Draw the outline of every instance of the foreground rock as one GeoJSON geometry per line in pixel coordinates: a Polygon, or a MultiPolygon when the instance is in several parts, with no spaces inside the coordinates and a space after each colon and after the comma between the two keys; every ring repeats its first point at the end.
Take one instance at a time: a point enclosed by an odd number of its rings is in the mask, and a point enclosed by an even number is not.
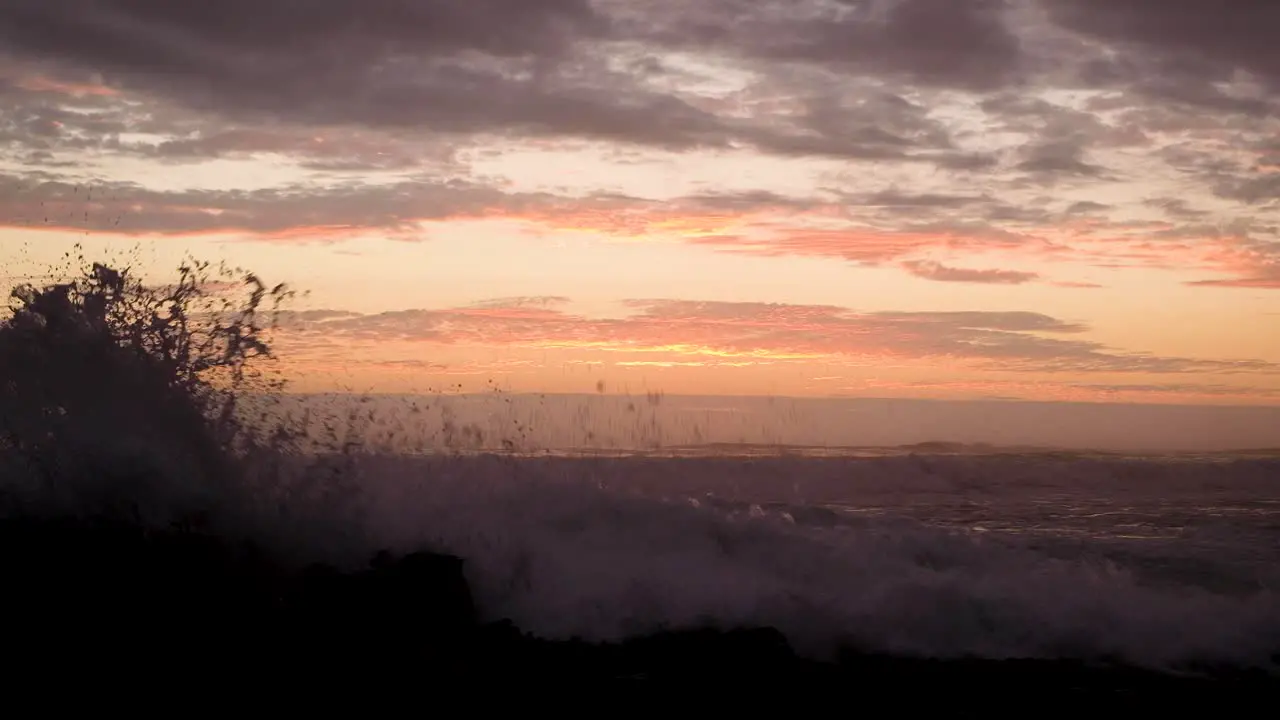
{"type": "Polygon", "coordinates": [[[1175,691],[1244,690],[1275,691],[1277,679],[1258,672],[1219,672],[1179,676],[1070,661],[939,661],[848,653],[836,664],[798,659],[780,633],[771,629],[672,631],[613,644],[542,640],[526,635],[508,622],[481,623],[459,557],[422,552],[399,557],[379,553],[363,571],[345,572],[319,565],[296,570],[277,563],[255,547],[193,532],[147,533],[129,525],[63,521],[0,520],[0,608],[7,623],[6,648],[30,668],[57,667],[59,672],[123,670],[234,674],[249,678],[292,676],[346,681],[362,675],[413,677],[431,683],[456,679],[513,679],[840,680],[864,692],[909,686],[972,694],[1004,693],[1011,683],[1026,690],[1153,692],[1165,697],[1175,691]]]}

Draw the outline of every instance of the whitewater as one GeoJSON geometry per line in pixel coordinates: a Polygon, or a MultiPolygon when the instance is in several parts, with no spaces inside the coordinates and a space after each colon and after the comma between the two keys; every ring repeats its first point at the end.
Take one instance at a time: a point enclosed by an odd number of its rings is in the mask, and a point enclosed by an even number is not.
{"type": "Polygon", "coordinates": [[[346,468],[362,489],[369,544],[402,550],[428,545],[461,555],[482,611],[544,637],[614,640],[664,629],[703,626],[774,625],[804,654],[825,657],[841,644],[872,651],[941,657],[1110,658],[1156,666],[1208,663],[1267,665],[1280,645],[1280,506],[1275,491],[1280,461],[1274,459],[1096,458],[994,453],[980,456],[902,454],[879,457],[536,457],[481,453],[413,456],[380,454],[348,456],[346,468]]]}
{"type": "MultiPolygon", "coordinates": [[[[783,632],[798,653],[824,660],[840,649],[935,657],[1108,659],[1162,668],[1223,664],[1275,668],[1280,640],[1280,457],[1264,453],[1140,455],[985,448],[794,448],[762,446],[613,450],[417,446],[413,427],[400,422],[396,444],[378,440],[373,424],[353,427],[340,452],[263,454],[235,485],[212,484],[197,455],[179,452],[188,438],[183,427],[145,422],[146,407],[112,402],[113,412],[90,417],[73,454],[88,471],[73,472],[72,500],[106,492],[127,493],[151,509],[156,526],[170,522],[180,507],[229,506],[254,497],[258,524],[278,547],[297,545],[309,558],[356,566],[379,548],[401,553],[427,548],[459,555],[484,619],[509,619],[523,630],[548,639],[620,640],[663,630],[703,627],[773,626],[783,632]]],[[[10,486],[21,473],[6,467],[10,486]]]]}

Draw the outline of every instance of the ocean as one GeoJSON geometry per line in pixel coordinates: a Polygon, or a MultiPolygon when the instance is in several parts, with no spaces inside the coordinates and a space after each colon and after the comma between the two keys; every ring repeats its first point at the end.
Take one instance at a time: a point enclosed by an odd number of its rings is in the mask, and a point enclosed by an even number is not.
{"type": "MultiPolygon", "coordinates": [[[[649,392],[641,396],[296,396],[264,384],[226,388],[200,374],[212,367],[242,378],[245,343],[213,344],[194,360],[173,351],[197,336],[167,315],[147,315],[132,325],[102,312],[118,295],[93,289],[78,306],[53,290],[0,328],[0,508],[15,517],[123,517],[146,530],[190,525],[243,535],[285,558],[338,565],[367,563],[371,553],[428,550],[457,555],[481,620],[510,619],[520,630],[542,638],[610,641],[685,628],[773,627],[801,654],[818,660],[850,648],[864,653],[932,657],[1106,659],[1159,667],[1280,666],[1280,454],[1244,449],[1279,445],[1280,408],[1190,408],[1007,402],[948,403],[879,399],[679,398],[649,392]],[[1122,444],[1166,445],[1158,452],[1120,453],[1122,444]]],[[[40,568],[40,548],[7,547],[22,562],[40,568]]]]}
{"type": "Polygon", "coordinates": [[[823,658],[842,644],[873,652],[940,657],[1039,658],[1112,658],[1156,667],[1208,662],[1268,666],[1280,645],[1280,458],[1262,455],[1138,456],[1075,452],[921,452],[909,448],[819,452],[720,448],[642,453],[348,455],[346,469],[363,490],[368,543],[403,550],[428,545],[461,555],[483,612],[543,637],[608,640],[679,627],[765,625],[780,629],[800,653],[823,658]]]}
{"type": "MultiPolygon", "coordinates": [[[[1208,664],[1276,668],[1280,641],[1280,453],[1258,451],[1130,453],[979,445],[950,440],[891,446],[794,445],[783,442],[650,442],[665,432],[624,399],[610,400],[636,419],[612,427],[635,440],[630,447],[539,444],[536,420],[496,395],[470,420],[437,398],[419,401],[435,408],[397,413],[375,400],[348,398],[307,420],[316,448],[306,451],[251,450],[233,476],[211,472],[206,426],[120,384],[81,383],[74,412],[24,416],[16,437],[38,438],[48,427],[57,440],[43,456],[58,482],[42,485],[12,451],[0,453],[5,495],[20,496],[22,487],[53,489],[60,513],[112,497],[150,524],[165,525],[186,509],[213,509],[250,527],[268,544],[336,565],[364,563],[375,549],[406,553],[425,548],[460,556],[482,620],[506,620],[541,638],[612,641],[681,628],[767,626],[780,630],[799,655],[829,659],[840,649],[931,658],[1022,658],[1103,659],[1163,668],[1208,664]]],[[[609,424],[561,412],[581,436],[609,424]]]]}

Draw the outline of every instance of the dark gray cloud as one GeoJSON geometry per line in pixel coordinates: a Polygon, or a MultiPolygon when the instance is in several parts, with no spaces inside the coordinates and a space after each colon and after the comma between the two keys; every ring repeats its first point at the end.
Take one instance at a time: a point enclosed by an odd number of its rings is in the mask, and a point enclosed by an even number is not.
{"type": "Polygon", "coordinates": [[[906,193],[896,189],[888,189],[861,197],[861,204],[872,206],[919,209],[920,208],[949,208],[966,207],[994,202],[987,196],[944,194],[933,193],[919,194],[906,193]]]}
{"type": "MultiPolygon", "coordinates": [[[[706,193],[660,201],[610,193],[569,198],[547,193],[505,191],[479,181],[420,176],[381,184],[343,182],[246,190],[153,190],[135,184],[98,179],[78,183],[46,174],[42,176],[0,174],[0,225],[136,234],[235,233],[284,236],[289,240],[332,239],[332,233],[366,231],[413,232],[417,222],[490,216],[525,220],[550,227],[588,228],[605,234],[642,235],[672,219],[717,217],[726,213],[767,212],[780,226],[781,238],[768,246],[741,245],[745,249],[839,256],[855,261],[872,263],[896,259],[926,247],[1014,249],[1035,241],[975,219],[999,210],[1002,204],[986,196],[905,193],[897,190],[825,197],[785,196],[770,192],[706,193]],[[841,207],[850,220],[873,220],[898,230],[877,230],[855,226],[835,233],[785,225],[786,218],[841,207]]],[[[734,245],[734,238],[720,238],[720,245],[734,245]]]]}
{"type": "Polygon", "coordinates": [[[660,44],[684,48],[712,48],[754,60],[814,63],[847,72],[882,77],[928,86],[981,90],[999,87],[1017,79],[1021,70],[1019,40],[1004,20],[1005,0],[899,0],[893,2],[782,0],[709,0],[705,3],[674,0],[632,3],[620,0],[609,5],[628,8],[623,26],[628,33],[660,44]]]}
{"type": "Polygon", "coordinates": [[[1113,208],[1114,206],[1093,201],[1079,201],[1071,204],[1067,209],[1066,212],[1071,215],[1096,213],[1105,212],[1113,208]]]}
{"type": "Polygon", "coordinates": [[[884,90],[808,74],[787,73],[784,77],[758,84],[754,91],[772,101],[782,98],[797,110],[787,113],[762,112],[759,119],[739,131],[742,138],[766,151],[782,155],[806,155],[835,157],[854,160],[892,161],[915,160],[963,168],[967,165],[982,166],[979,159],[957,150],[944,123],[932,117],[930,108],[884,90]]]}
{"type": "MultiPolygon", "coordinates": [[[[642,89],[638,79],[675,72],[651,53],[672,49],[718,52],[745,62],[806,65],[918,87],[991,91],[1027,85],[1037,70],[1012,18],[1027,0],[596,0],[306,0],[226,0],[215,4],[133,0],[8,0],[0,5],[0,48],[13,58],[42,63],[81,81],[94,76],[115,87],[173,98],[208,111],[256,113],[319,122],[354,122],[394,126],[421,124],[448,131],[502,128],[529,133],[555,132],[673,144],[701,143],[724,130],[718,119],[669,95],[642,89]],[[609,72],[589,43],[631,43],[647,49],[625,71],[609,72]]],[[[1063,27],[1160,59],[1186,79],[1240,67],[1274,80],[1280,73],[1266,28],[1275,26],[1276,8],[1266,0],[1239,0],[1228,13],[1198,0],[1044,0],[1063,27]]]]}
{"type": "MultiPolygon", "coordinates": [[[[644,53],[619,67],[619,43],[646,42],[651,48],[715,50],[743,59],[833,64],[864,75],[959,86],[986,86],[1006,70],[1017,43],[999,21],[997,2],[952,3],[938,0],[908,0],[883,13],[868,14],[850,2],[836,16],[804,18],[803,0],[743,4],[729,0],[702,4],[710,19],[700,23],[684,3],[670,6],[660,1],[592,4],[586,0],[483,0],[475,3],[335,0],[236,0],[209,11],[204,5],[122,0],[70,0],[55,6],[40,0],[13,0],[0,5],[0,55],[71,82],[98,83],[253,129],[205,127],[154,151],[163,157],[182,158],[260,148],[305,153],[310,149],[261,131],[262,125],[359,126],[398,132],[573,137],[628,142],[671,149],[747,145],[778,154],[883,161],[910,160],[962,171],[990,169],[995,158],[955,150],[942,123],[928,117],[929,109],[886,91],[850,94],[818,73],[803,73],[803,82],[786,82],[784,67],[773,67],[758,84],[763,88],[783,86],[804,109],[790,118],[769,112],[749,119],[726,117],[685,94],[656,89],[651,82],[683,72],[644,53]],[[698,36],[721,27],[712,45],[697,45],[698,36]],[[629,22],[620,8],[639,13],[642,22],[629,22]]],[[[318,160],[321,167],[380,169],[397,165],[383,155],[373,160],[318,160]]],[[[117,152],[146,149],[115,146],[117,152]]]]}
{"type": "Polygon", "coordinates": [[[1190,81],[1209,81],[1229,78],[1235,70],[1249,71],[1270,86],[1273,91],[1280,90],[1280,56],[1275,47],[1275,28],[1280,27],[1280,5],[1271,0],[1232,0],[1228,3],[1205,0],[1045,0],[1054,20],[1068,28],[1142,54],[1156,61],[1166,85],[1173,86],[1172,80],[1186,83],[1183,87],[1196,87],[1190,81]]]}
{"type": "MultiPolygon", "coordinates": [[[[1269,35],[1278,11],[1275,2],[1238,0],[1229,12],[1206,0],[410,0],[234,0],[212,4],[156,0],[4,0],[0,2],[0,161],[51,172],[85,152],[122,153],[173,163],[274,153],[329,174],[449,167],[456,148],[500,136],[617,141],[674,150],[750,148],[785,156],[844,159],[862,179],[869,164],[934,166],[944,181],[962,178],[965,192],[888,190],[845,193],[848,215],[865,226],[971,237],[970,228],[1004,229],[1008,239],[1081,212],[1106,220],[1107,207],[1032,197],[1062,183],[1139,179],[1111,166],[1119,151],[1156,152],[1188,182],[1268,218],[1276,209],[1276,174],[1260,171],[1280,160],[1266,113],[1274,110],[1278,66],[1269,35]],[[1083,102],[1031,92],[1055,85],[1064,89],[1105,88],[1115,92],[1083,102]],[[1214,84],[1243,69],[1263,86],[1251,96],[1214,84]],[[955,90],[971,93],[978,112],[956,117],[955,90]],[[67,94],[76,85],[120,89],[121,96],[67,94]],[[1224,136],[1256,151],[1252,157],[1222,152],[1224,136]],[[688,81],[721,86],[715,93],[681,89],[688,81]],[[1053,28],[1039,27],[1033,7],[1047,8],[1053,28]],[[42,90],[21,82],[34,77],[51,80],[42,90]],[[735,72],[698,67],[708,59],[735,72]]],[[[405,217],[469,211],[488,202],[519,209],[554,204],[435,181],[386,189],[331,187],[164,198],[120,187],[155,212],[126,214],[139,230],[223,228],[238,221],[247,232],[280,232],[287,212],[306,226],[320,220],[353,227],[396,227],[405,217]]],[[[775,246],[855,259],[898,260],[910,242],[847,241],[816,232],[775,246]]],[[[811,201],[743,194],[731,202],[805,208],[811,201]]],[[[1176,202],[1164,207],[1170,219],[1213,219],[1176,202]]],[[[956,278],[956,269],[921,265],[914,272],[956,278]]]]}
{"type": "Polygon", "coordinates": [[[845,192],[835,194],[844,205],[850,218],[874,224],[924,232],[953,233],[969,236],[983,235],[1009,246],[1028,239],[1009,231],[1018,225],[1041,227],[1057,219],[1057,214],[1047,207],[1048,203],[1035,200],[1016,205],[988,194],[973,194],[934,192],[907,192],[895,185],[883,190],[859,193],[845,192]]]}
{"type": "MultiPolygon", "coordinates": [[[[981,106],[1010,129],[1022,125],[1041,136],[1017,162],[1039,174],[1094,172],[1073,148],[1143,141],[1138,125],[1108,126],[1090,113],[1058,107],[1024,94],[1044,73],[1044,61],[1027,46],[1017,12],[1031,0],[481,0],[462,2],[404,0],[228,0],[214,4],[132,0],[7,0],[0,4],[0,54],[28,69],[74,82],[102,84],[241,125],[201,128],[152,151],[164,157],[187,158],[258,149],[307,154],[313,149],[285,139],[298,126],[355,126],[403,132],[452,134],[494,133],[615,140],[675,149],[746,145],[785,155],[818,155],[856,160],[929,162],[950,171],[993,171],[1000,159],[993,155],[960,151],[926,100],[908,99],[903,89],[960,89],[992,95],[981,106]],[[689,74],[661,54],[674,49],[728,56],[757,74],[751,90],[755,97],[784,95],[800,109],[784,114],[761,107],[750,118],[734,117],[659,82],[689,74]]],[[[1044,0],[1062,26],[1155,62],[1174,63],[1187,91],[1220,68],[1242,67],[1272,78],[1277,66],[1260,30],[1275,14],[1275,6],[1246,1],[1228,14],[1189,0],[1044,0]]],[[[141,129],[144,117],[104,119],[115,127],[54,130],[55,108],[47,107],[23,119],[16,130],[35,151],[50,152],[51,135],[91,143],[141,129]]],[[[353,158],[317,157],[317,168],[378,169],[408,166],[412,153],[381,150],[353,158]]],[[[1116,85],[1098,73],[1097,85],[1116,85]]]]}
{"type": "Polygon", "coordinates": [[[389,185],[356,185],[289,187],[251,191],[229,190],[154,191],[126,183],[103,182],[78,184],[56,181],[34,183],[20,177],[0,176],[0,224],[133,234],[242,233],[260,235],[285,234],[292,240],[330,239],[333,232],[356,232],[375,229],[388,232],[413,231],[415,221],[482,215],[493,208],[515,213],[531,207],[551,206],[560,199],[536,194],[509,194],[484,186],[460,182],[423,179],[389,185]]]}
{"type": "Polygon", "coordinates": [[[1223,179],[1215,189],[1216,194],[1221,197],[1239,201],[1251,205],[1275,205],[1280,202],[1280,172],[1271,172],[1264,174],[1253,174],[1223,179]]]}
{"type": "Polygon", "coordinates": [[[1074,179],[1094,179],[1115,174],[1089,157],[1097,151],[1122,148],[1146,150],[1153,143],[1142,123],[1131,118],[1105,119],[1097,112],[1070,107],[1018,91],[1003,91],[986,96],[978,105],[987,116],[995,130],[1027,136],[1029,140],[1011,154],[1012,169],[1027,174],[1022,180],[1045,184],[1074,179]]]}
{"type": "MultiPolygon", "coordinates": [[[[1267,128],[1254,128],[1250,131],[1228,125],[1217,129],[1208,139],[1190,140],[1171,144],[1159,150],[1156,154],[1184,177],[1194,181],[1210,196],[1236,203],[1236,219],[1250,219],[1256,230],[1267,223],[1280,222],[1280,174],[1269,164],[1267,128]],[[1230,138],[1229,149],[1224,148],[1222,140],[1213,140],[1214,134],[1219,138],[1230,138]]],[[[1185,200],[1165,204],[1166,213],[1176,220],[1195,220],[1208,214],[1186,208],[1185,200]]],[[[1280,123],[1271,123],[1269,130],[1280,133],[1280,123]]]]}
{"type": "Polygon", "coordinates": [[[606,26],[587,0],[470,0],[466,3],[405,0],[225,0],[218,3],[174,3],[163,0],[63,0],[55,4],[34,0],[6,0],[0,7],[0,36],[8,47],[43,58],[62,58],[124,83],[146,78],[161,87],[196,77],[208,83],[208,91],[275,104],[303,89],[317,78],[348,79],[403,56],[436,57],[468,49],[503,58],[561,56],[578,35],[600,33],[606,26]]]}
{"type": "Polygon", "coordinates": [[[13,55],[99,75],[110,86],[172,100],[190,108],[246,120],[284,119],[313,124],[359,124],[394,128],[421,127],[452,133],[513,131],[528,135],[565,134],[679,147],[720,142],[720,121],[672,96],[644,91],[630,77],[609,75],[601,65],[589,66],[572,53],[578,39],[603,35],[609,24],[584,0],[481,0],[463,3],[408,0],[236,0],[216,5],[125,0],[71,0],[53,5],[40,0],[14,0],[0,4],[0,46],[13,55]]]}
{"type": "Polygon", "coordinates": [[[1194,208],[1185,200],[1178,198],[1152,198],[1144,201],[1144,205],[1162,210],[1167,216],[1176,221],[1201,221],[1212,214],[1208,211],[1194,208]]]}
{"type": "Polygon", "coordinates": [[[113,95],[83,95],[59,86],[25,87],[13,78],[0,78],[0,159],[30,167],[84,168],[86,155],[124,155],[158,162],[182,164],[221,158],[246,158],[267,153],[287,157],[307,169],[336,172],[404,170],[451,164],[458,145],[435,138],[414,137],[353,127],[327,127],[309,128],[272,121],[241,124],[188,111],[172,105],[151,102],[144,107],[113,95]]]}
{"type": "Polygon", "coordinates": [[[1041,182],[1050,183],[1070,178],[1100,178],[1106,173],[1106,169],[1087,160],[1085,147],[1079,138],[1063,138],[1030,144],[1021,151],[1022,158],[1015,167],[1041,182]]]}

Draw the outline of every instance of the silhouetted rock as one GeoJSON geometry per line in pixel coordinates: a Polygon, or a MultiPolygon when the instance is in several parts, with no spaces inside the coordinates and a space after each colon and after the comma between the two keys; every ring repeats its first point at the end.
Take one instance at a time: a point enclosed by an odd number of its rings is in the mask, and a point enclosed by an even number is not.
{"type": "Polygon", "coordinates": [[[722,630],[702,629],[669,632],[632,639],[622,645],[626,674],[659,678],[740,677],[759,674],[771,676],[789,669],[798,661],[785,637],[774,628],[722,630]]]}

